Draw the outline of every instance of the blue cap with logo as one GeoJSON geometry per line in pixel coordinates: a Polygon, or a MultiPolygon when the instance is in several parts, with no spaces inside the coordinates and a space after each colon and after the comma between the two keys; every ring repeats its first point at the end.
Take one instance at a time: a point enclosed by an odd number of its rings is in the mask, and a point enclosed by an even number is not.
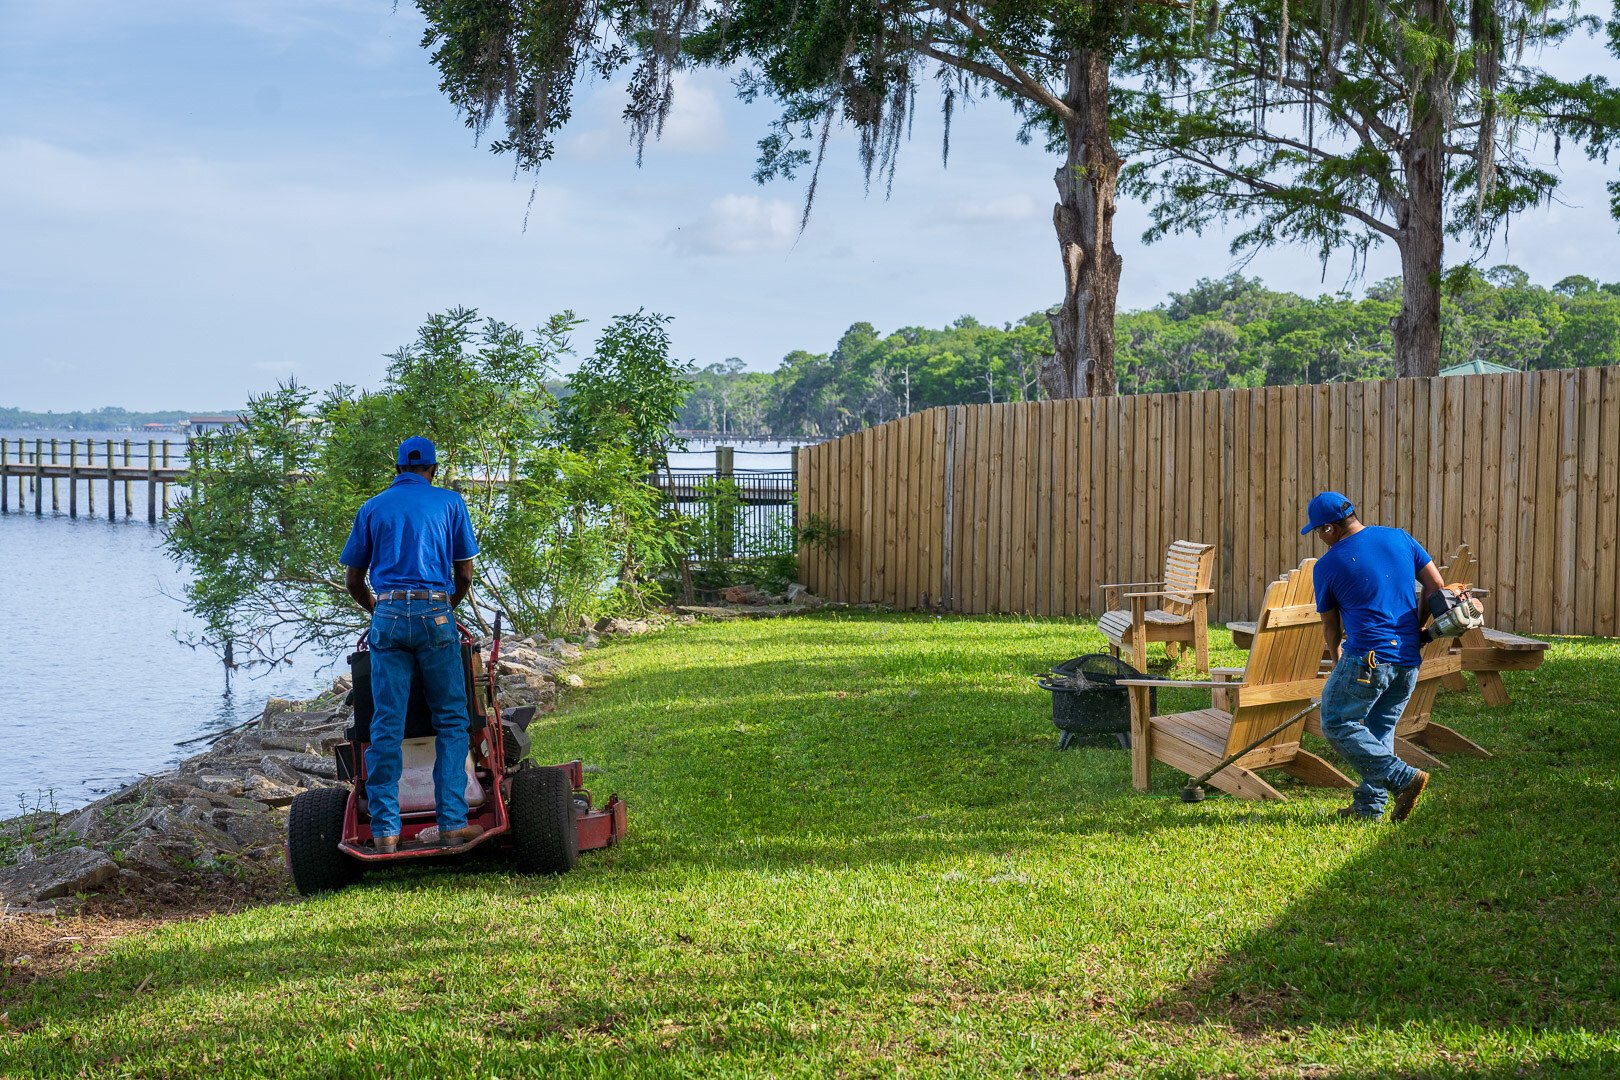
{"type": "Polygon", "coordinates": [[[1328,491],[1318,494],[1308,503],[1308,524],[1300,530],[1302,536],[1324,525],[1338,522],[1355,513],[1355,508],[1348,498],[1337,492],[1328,491]]]}
{"type": "Polygon", "coordinates": [[[425,437],[413,436],[403,441],[398,448],[396,464],[400,466],[419,466],[436,464],[436,449],[433,443],[425,437]]]}

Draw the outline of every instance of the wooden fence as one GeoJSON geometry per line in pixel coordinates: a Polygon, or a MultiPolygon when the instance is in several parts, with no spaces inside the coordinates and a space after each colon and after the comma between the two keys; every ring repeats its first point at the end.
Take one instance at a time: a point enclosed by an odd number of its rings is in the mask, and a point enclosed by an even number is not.
{"type": "Polygon", "coordinates": [[[1465,541],[1477,553],[1492,626],[1521,632],[1617,635],[1620,607],[1620,367],[940,408],[801,450],[800,525],[823,523],[843,532],[829,545],[808,545],[801,551],[802,573],[813,591],[837,600],[972,613],[1084,614],[1097,612],[1101,583],[1156,580],[1167,543],[1178,538],[1217,544],[1215,617],[1253,617],[1267,582],[1321,548],[1314,537],[1299,535],[1309,497],[1326,488],[1347,493],[1367,521],[1411,530],[1439,561],[1465,541]]]}

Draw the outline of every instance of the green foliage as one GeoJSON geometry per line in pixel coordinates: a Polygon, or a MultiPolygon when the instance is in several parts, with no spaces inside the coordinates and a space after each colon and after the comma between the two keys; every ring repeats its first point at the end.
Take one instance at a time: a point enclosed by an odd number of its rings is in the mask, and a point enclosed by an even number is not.
{"type": "Polygon", "coordinates": [[[668,317],[642,311],[613,319],[598,341],[595,350],[568,379],[569,393],[559,407],[558,423],[566,443],[577,452],[590,453],[609,445],[622,445],[650,466],[662,463],[668,450],[680,448],[671,441],[670,430],[686,397],[686,382],[694,365],[672,359],[669,354],[668,317]]]}
{"type": "MultiPolygon", "coordinates": [[[[1390,323],[1400,309],[1400,280],[1374,281],[1360,300],[1341,293],[1310,297],[1268,289],[1259,279],[1235,274],[1201,281],[1152,308],[1120,313],[1116,326],[1118,376],[1122,393],[1163,392],[1391,378],[1396,370],[1390,323]]],[[[1049,324],[1039,312],[1016,323],[989,327],[965,315],[943,330],[909,327],[884,335],[865,322],[853,323],[830,354],[792,351],[774,373],[742,372],[740,364],[710,365],[691,386],[679,423],[702,431],[715,399],[745,385],[763,429],[781,436],[831,437],[928,407],[991,401],[1030,400],[1039,394],[1033,373],[1051,347],[1049,324]]],[[[1478,359],[1524,370],[1620,363],[1620,283],[1603,284],[1585,277],[1564,278],[1551,288],[1534,285],[1520,268],[1504,264],[1482,272],[1465,264],[1447,275],[1441,300],[1442,366],[1478,359]]]]}
{"type": "Polygon", "coordinates": [[[192,571],[186,601],[207,627],[205,639],[217,645],[233,641],[239,657],[272,661],[312,642],[328,646],[354,638],[365,617],[346,595],[338,557],[360,504],[392,482],[394,449],[406,436],[426,434],[439,448],[438,482],[461,490],[481,545],[468,615],[480,625],[490,610],[504,609],[520,632],[576,626],[579,616],[641,609],[659,598],[656,582],[681,549],[677,523],[669,519],[660,496],[650,485],[649,424],[669,423],[668,387],[680,385],[666,357],[661,316],[637,315],[614,321],[571,382],[573,407],[559,407],[546,385],[579,322],[569,313],[559,314],[531,334],[460,308],[429,318],[416,341],[392,354],[383,389],[362,395],[340,385],[322,395],[292,383],[249,402],[243,426],[200,443],[192,466],[193,494],[181,502],[168,538],[170,554],[192,571]],[[654,390],[647,401],[618,408],[624,388],[645,377],[654,390]],[[660,365],[669,369],[661,396],[656,381],[660,365]]]}
{"type": "MultiPolygon", "coordinates": [[[[589,687],[529,729],[555,761],[579,756],[601,768],[591,786],[628,800],[629,836],[560,879],[515,876],[498,857],[375,869],[351,891],[139,931],[86,962],[6,990],[0,1074],[21,1077],[136,1075],[180,1080],[299,1076],[706,1077],[1218,1077],[1321,1078],[1612,1077],[1620,1060],[1620,972],[1616,965],[1620,681],[1612,641],[1558,639],[1537,673],[1506,673],[1514,705],[1487,709],[1476,692],[1440,694],[1434,716],[1496,752],[1490,760],[1451,755],[1409,822],[1368,826],[1335,818],[1350,793],[1281,780],[1289,801],[1181,803],[1175,771],[1155,765],[1149,794],[1133,792],[1127,753],[1097,744],[1055,753],[1049,698],[1029,677],[1060,659],[1106,648],[1094,625],[1078,620],[832,612],[808,617],[701,624],[595,649],[578,669],[589,687]]],[[[1207,690],[1159,691],[1165,711],[1208,708],[1207,690]]],[[[1245,662],[1216,627],[1213,663],[1245,662]]]]}

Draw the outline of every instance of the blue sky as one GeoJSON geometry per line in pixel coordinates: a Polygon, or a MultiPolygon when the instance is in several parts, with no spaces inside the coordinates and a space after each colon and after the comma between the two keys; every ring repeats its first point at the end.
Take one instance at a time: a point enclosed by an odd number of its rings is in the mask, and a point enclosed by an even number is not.
{"type": "MultiPolygon", "coordinates": [[[[803,183],[753,184],[754,145],[772,114],[768,105],[741,106],[719,74],[683,78],[665,137],[636,169],[614,86],[589,86],[538,185],[478,146],[437,90],[413,7],[373,0],[0,0],[0,404],[34,408],[223,408],[292,375],[312,385],[377,383],[388,351],[409,340],[425,314],[461,303],[524,326],[569,307],[590,321],[585,337],[613,314],[642,307],[672,315],[675,350],[702,363],[738,355],[752,368],[771,369],[791,349],[829,350],[849,323],[942,325],[964,312],[993,323],[1017,318],[1061,298],[1050,216],[1054,161],[1038,148],[1017,145],[1008,109],[989,102],[958,116],[949,169],[940,168],[938,117],[920,109],[890,200],[865,196],[850,137],[835,139],[810,229],[797,235],[803,183]]],[[[1572,272],[1619,279],[1620,243],[1602,186],[1614,171],[1565,150],[1563,202],[1521,219],[1487,262],[1514,261],[1546,284],[1572,272]]],[[[1124,203],[1116,224],[1125,266],[1121,307],[1145,307],[1233,264],[1219,235],[1142,246],[1143,208],[1124,203]]],[[[1275,287],[1313,293],[1343,285],[1345,264],[1322,268],[1307,251],[1265,252],[1247,267],[1275,287]]],[[[1594,44],[1568,47],[1550,63],[1563,71],[1613,70],[1617,64],[1594,44]]],[[[1394,251],[1375,251],[1367,280],[1395,272],[1394,251]]]]}

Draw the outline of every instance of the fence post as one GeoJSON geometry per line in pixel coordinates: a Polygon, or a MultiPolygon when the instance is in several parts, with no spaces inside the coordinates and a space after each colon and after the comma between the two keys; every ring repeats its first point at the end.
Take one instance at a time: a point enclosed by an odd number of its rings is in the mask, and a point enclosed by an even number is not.
{"type": "Polygon", "coordinates": [[[69,513],[71,518],[77,518],[77,486],[78,480],[77,457],[77,438],[70,440],[69,455],[69,513]]]}
{"type": "Polygon", "coordinates": [[[955,611],[954,583],[952,578],[953,544],[955,533],[955,493],[953,483],[956,448],[955,439],[955,420],[960,406],[948,406],[945,414],[944,470],[942,520],[941,574],[941,593],[939,604],[942,611],[955,611]]]}
{"type": "Polygon", "coordinates": [[[116,520],[116,488],[114,447],[113,440],[109,439],[105,441],[106,461],[106,476],[107,512],[109,520],[116,520]]]}
{"type": "Polygon", "coordinates": [[[800,448],[797,444],[790,448],[790,481],[789,492],[792,503],[792,518],[794,537],[794,547],[795,553],[799,546],[798,538],[802,528],[799,493],[800,463],[800,448]]]}
{"type": "Polygon", "coordinates": [[[9,514],[9,500],[8,491],[10,470],[9,465],[9,439],[0,438],[0,514],[9,514]]]}
{"type": "Polygon", "coordinates": [[[133,508],[131,487],[132,483],[129,477],[129,472],[131,465],[131,443],[130,439],[122,439],[124,475],[124,504],[126,520],[132,516],[133,508]]]}
{"type": "MultiPolygon", "coordinates": [[[[58,479],[53,473],[51,480],[51,500],[53,515],[60,511],[59,497],[59,486],[58,479]]],[[[58,464],[58,438],[51,438],[50,461],[53,468],[58,464]]]]}
{"type": "MultiPolygon", "coordinates": [[[[166,520],[168,515],[169,503],[169,481],[165,478],[162,483],[161,488],[162,503],[161,516],[166,520]]],[[[166,437],[163,441],[162,458],[162,466],[165,472],[170,468],[170,442],[166,437]]]]}
{"type": "Polygon", "coordinates": [[[34,511],[36,517],[42,516],[43,481],[44,477],[43,442],[42,438],[36,438],[34,453],[34,479],[33,483],[34,511]]]}
{"type": "Polygon", "coordinates": [[[723,496],[735,492],[734,473],[734,447],[717,445],[715,449],[716,503],[711,509],[716,524],[717,558],[722,560],[731,559],[735,552],[735,519],[729,506],[725,507],[726,512],[723,521],[719,514],[721,507],[719,503],[723,496]]]}

